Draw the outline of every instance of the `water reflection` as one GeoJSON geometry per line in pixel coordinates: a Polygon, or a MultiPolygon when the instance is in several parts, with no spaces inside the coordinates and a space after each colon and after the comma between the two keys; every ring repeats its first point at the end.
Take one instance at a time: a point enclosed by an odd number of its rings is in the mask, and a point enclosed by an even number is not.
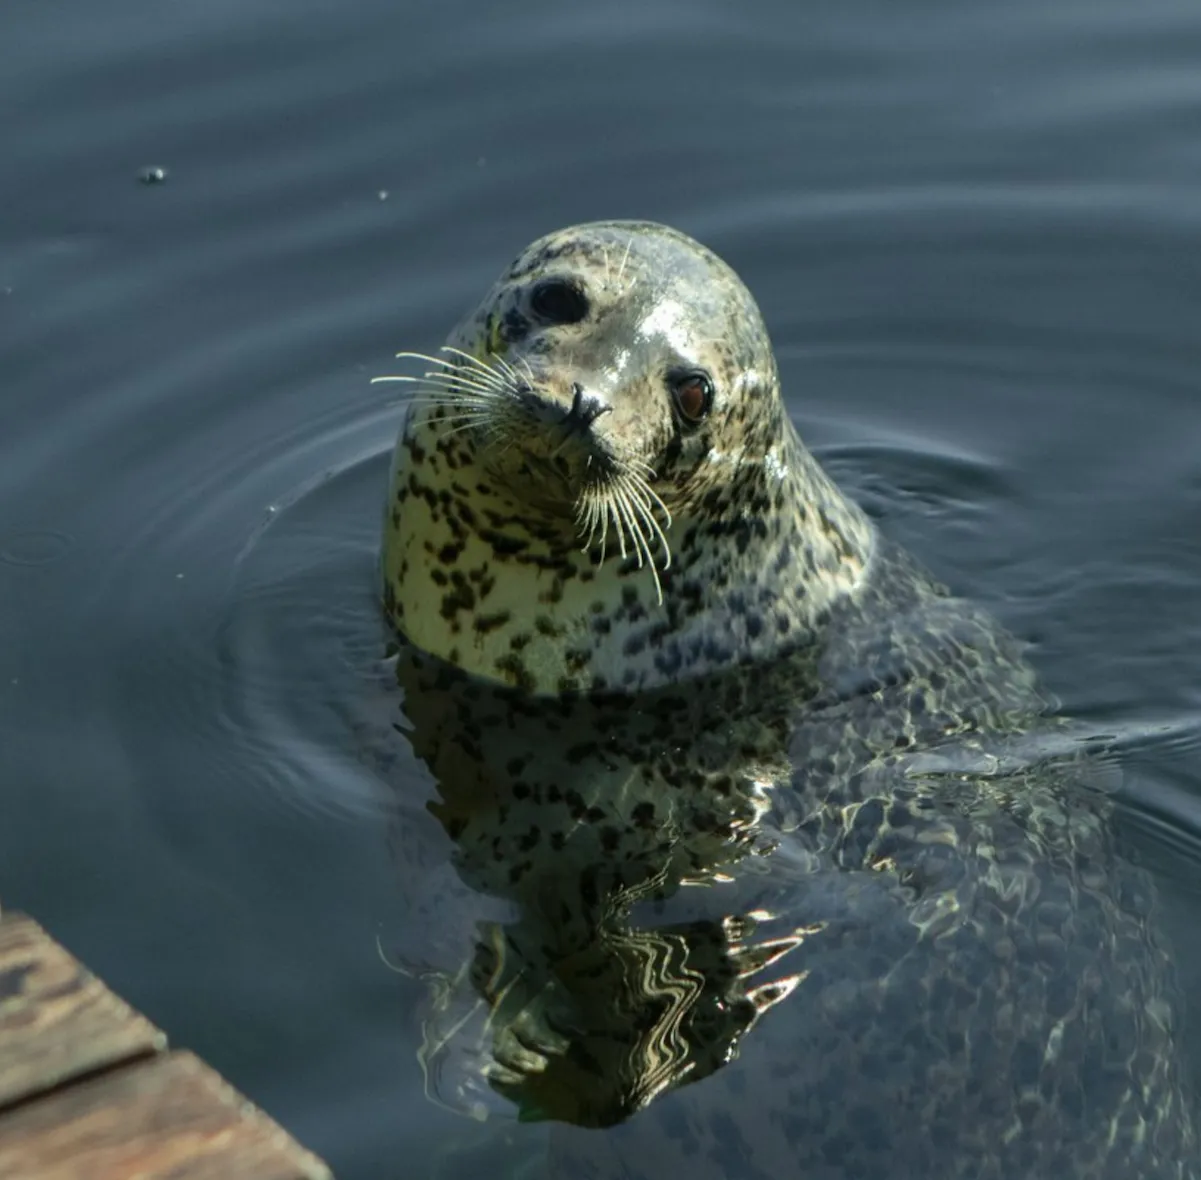
{"type": "Polygon", "coordinates": [[[539,699],[482,683],[405,646],[396,657],[408,740],[435,780],[426,809],[444,839],[438,854],[416,819],[402,820],[396,848],[414,932],[424,945],[408,959],[430,982],[421,1059],[433,1097],[461,1111],[558,1122],[553,1171],[559,1176],[1043,1175],[1159,1177],[1192,1175],[1196,1132],[1177,1061],[1177,997],[1148,879],[1119,854],[1112,829],[1112,765],[1048,715],[1014,643],[960,602],[886,619],[870,600],[833,619],[821,643],[785,662],[632,697],[539,699]]]}
{"type": "Polygon", "coordinates": [[[765,975],[805,937],[735,888],[735,868],[770,852],[772,842],[762,818],[773,811],[773,788],[787,773],[785,717],[759,692],[780,687],[729,678],[634,698],[542,700],[486,685],[406,648],[398,663],[414,750],[434,772],[440,792],[429,809],[455,843],[456,873],[471,889],[513,905],[512,920],[479,925],[470,965],[438,1001],[438,1018],[427,1032],[427,1052],[447,1052],[446,1034],[473,1008],[480,1010],[480,1074],[455,1078],[465,1094],[483,1078],[520,1108],[522,1117],[555,1118],[591,1127],[618,1122],[667,1089],[708,1075],[733,1056],[739,1040],[765,1010],[792,990],[797,974],[765,975]],[[660,904],[697,885],[686,915],[678,916],[660,904]]]}

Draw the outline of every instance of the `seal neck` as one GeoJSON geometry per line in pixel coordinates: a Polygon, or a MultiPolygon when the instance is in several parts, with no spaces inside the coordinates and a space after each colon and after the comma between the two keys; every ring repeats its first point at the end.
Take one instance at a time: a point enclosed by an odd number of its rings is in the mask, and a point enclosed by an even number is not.
{"type": "Polygon", "coordinates": [[[815,643],[833,607],[853,596],[863,583],[875,548],[875,530],[860,508],[845,497],[803,445],[790,421],[784,420],[779,440],[760,461],[742,464],[728,483],[739,495],[703,514],[682,515],[672,567],[663,579],[667,632],[654,632],[662,649],[655,668],[666,678],[710,674],[734,664],[765,662],[815,643]]]}
{"type": "Polygon", "coordinates": [[[460,463],[446,463],[437,446],[406,432],[397,444],[382,555],[385,608],[392,624],[416,646],[470,673],[536,694],[579,692],[637,692],[780,657],[815,642],[830,611],[861,586],[874,549],[874,530],[860,509],[844,497],[803,446],[786,418],[766,456],[713,456],[727,466],[708,493],[673,508],[671,565],[655,576],[632,555],[609,554],[599,565],[558,530],[541,531],[460,463]]]}

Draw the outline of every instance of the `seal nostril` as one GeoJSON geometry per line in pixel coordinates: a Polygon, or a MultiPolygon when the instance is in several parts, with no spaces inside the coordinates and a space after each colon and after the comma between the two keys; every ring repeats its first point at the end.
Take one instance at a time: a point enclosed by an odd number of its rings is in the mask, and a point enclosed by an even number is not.
{"type": "Polygon", "coordinates": [[[603,414],[611,411],[612,407],[595,395],[586,393],[582,385],[575,381],[572,385],[573,398],[571,407],[565,416],[565,422],[578,423],[586,429],[603,414]]]}

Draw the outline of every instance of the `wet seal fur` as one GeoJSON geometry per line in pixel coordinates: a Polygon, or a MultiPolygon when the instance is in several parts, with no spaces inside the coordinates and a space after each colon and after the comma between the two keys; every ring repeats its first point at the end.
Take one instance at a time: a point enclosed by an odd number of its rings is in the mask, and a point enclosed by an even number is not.
{"type": "Polygon", "coordinates": [[[383,582],[387,616],[415,644],[474,674],[543,695],[575,691],[637,691],[778,656],[812,641],[832,605],[864,582],[874,547],[874,531],[858,508],[843,497],[802,445],[782,403],[772,348],[755,301],[734,272],[710,251],[677,231],[651,223],[615,222],[580,226],[549,235],[526,249],[449,339],[443,358],[423,377],[396,446],[384,529],[383,582]],[[673,402],[672,385],[685,377],[708,383],[711,400],[701,421],[689,422],[673,402]],[[560,304],[538,309],[539,294],[558,289],[560,304]]]}
{"type": "Polygon", "coordinates": [[[421,1067],[441,1100],[472,1112],[499,1093],[526,1117],[556,1119],[551,1172],[575,1178],[903,1177],[1197,1180],[1196,1101],[1183,1075],[1174,973],[1156,927],[1151,881],[1122,855],[1096,761],[1052,715],[1018,643],[984,612],[951,596],[842,497],[802,446],[784,412],[767,337],[752,299],[725,264],[678,232],[644,223],[604,223],[556,233],[525,250],[428,371],[398,441],[384,533],[384,595],[389,617],[407,640],[397,657],[409,745],[432,773],[435,792],[414,815],[407,781],[395,840],[416,947],[409,964],[433,985],[421,1067]]]}

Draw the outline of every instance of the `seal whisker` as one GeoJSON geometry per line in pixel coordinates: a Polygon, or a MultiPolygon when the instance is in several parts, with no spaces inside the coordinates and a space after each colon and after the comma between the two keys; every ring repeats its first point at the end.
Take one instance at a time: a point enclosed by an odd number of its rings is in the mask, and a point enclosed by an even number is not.
{"type": "MultiPolygon", "coordinates": [[[[662,501],[644,485],[632,484],[630,489],[632,502],[643,520],[657,538],[662,547],[664,555],[663,568],[668,569],[671,564],[671,550],[664,530],[654,516],[653,509],[655,502],[662,508],[662,501]]],[[[670,527],[670,515],[668,515],[668,527],[670,527]]],[[[631,476],[631,480],[638,478],[631,476]]]]}
{"type": "Polygon", "coordinates": [[[576,512],[576,517],[581,531],[587,529],[581,551],[587,553],[591,548],[595,539],[600,549],[598,564],[603,564],[606,556],[610,508],[607,489],[601,484],[594,483],[587,485],[581,494],[576,512]]]}
{"type": "Polygon", "coordinates": [[[581,531],[587,527],[587,531],[581,552],[587,553],[590,548],[597,529],[598,519],[598,506],[597,499],[594,489],[589,486],[582,494],[576,510],[576,517],[578,525],[581,531]]]}
{"type": "Polygon", "coordinates": [[[634,472],[629,472],[628,476],[641,493],[643,497],[662,512],[665,519],[665,528],[670,528],[673,520],[670,509],[646,479],[634,472]]]}
{"type": "Polygon", "coordinates": [[[491,354],[495,359],[496,363],[500,366],[504,373],[514,385],[519,384],[520,379],[517,373],[504,357],[497,353],[491,354]]]}
{"type": "Polygon", "coordinates": [[[637,559],[638,567],[642,568],[647,562],[649,547],[639,519],[634,507],[628,485],[623,481],[614,486],[614,496],[620,507],[622,516],[630,533],[630,543],[633,554],[637,559]]]}
{"type": "Polygon", "coordinates": [[[464,369],[463,365],[455,363],[445,357],[439,357],[417,352],[402,352],[395,354],[397,359],[414,359],[438,366],[436,370],[427,373],[423,376],[432,379],[453,380],[483,384],[498,390],[507,390],[512,386],[504,374],[485,364],[461,350],[454,350],[457,355],[472,363],[471,367],[464,369]]]}
{"type": "Polygon", "coordinates": [[[650,544],[652,537],[656,538],[662,547],[664,556],[663,569],[670,566],[671,554],[665,533],[654,516],[653,502],[649,500],[643,488],[638,485],[634,476],[627,474],[626,490],[630,504],[642,522],[641,532],[649,558],[652,552],[650,544]]]}
{"type": "Polygon", "coordinates": [[[444,403],[449,404],[468,401],[495,406],[512,399],[514,395],[513,390],[503,390],[468,382],[442,380],[435,376],[431,379],[424,379],[416,384],[424,386],[427,393],[441,398],[444,403]]]}
{"type": "Polygon", "coordinates": [[[404,396],[411,398],[425,397],[447,403],[447,393],[454,393],[460,401],[472,401],[489,405],[495,404],[499,394],[492,390],[472,387],[460,388],[421,377],[415,377],[410,380],[398,377],[389,380],[419,387],[404,396]]]}
{"type": "MultiPolygon", "coordinates": [[[[382,375],[370,379],[370,384],[402,383],[427,386],[433,388],[439,388],[452,392],[461,386],[457,379],[444,379],[441,374],[425,374],[420,376],[414,375],[382,375]]],[[[493,397],[500,391],[487,387],[471,385],[463,385],[462,387],[477,393],[484,394],[493,397]]]]}
{"type": "Polygon", "coordinates": [[[670,568],[672,556],[664,525],[656,518],[656,510],[662,512],[670,528],[671,516],[662,500],[639,474],[627,470],[616,477],[589,483],[580,494],[575,511],[577,526],[582,539],[581,552],[588,553],[599,539],[600,553],[598,563],[603,565],[607,550],[607,536],[611,519],[621,558],[635,557],[639,569],[649,565],[655,582],[658,602],[663,603],[662,590],[657,567],[670,568]],[[656,543],[662,550],[662,559],[656,562],[656,543]]]}
{"type": "Polygon", "coordinates": [[[477,395],[467,395],[449,402],[443,393],[429,392],[410,394],[401,398],[405,404],[426,405],[441,407],[449,411],[463,407],[484,411],[490,408],[492,404],[490,399],[477,395]]]}
{"type": "Polygon", "coordinates": [[[616,277],[616,283],[620,284],[631,253],[634,239],[632,234],[628,237],[625,251],[616,277]]]}
{"type": "Polygon", "coordinates": [[[628,489],[623,485],[614,491],[615,498],[620,506],[622,516],[630,532],[631,549],[637,560],[638,568],[643,568],[646,563],[644,555],[646,544],[640,523],[634,511],[629,494],[628,489]]]}
{"type": "Polygon", "coordinates": [[[405,393],[393,399],[388,403],[408,407],[430,407],[443,410],[445,415],[439,416],[438,421],[459,416],[450,411],[461,410],[468,411],[477,416],[487,416],[492,407],[493,399],[491,395],[487,396],[476,394],[460,394],[449,400],[445,392],[437,392],[426,389],[405,393]]]}
{"type": "Polygon", "coordinates": [[[393,375],[372,379],[372,383],[399,383],[425,387],[429,392],[440,391],[444,401],[448,397],[479,396],[494,402],[499,399],[512,396],[512,390],[479,383],[466,378],[438,373],[427,373],[419,376],[393,375]]]}
{"type": "Polygon", "coordinates": [[[507,372],[495,368],[485,373],[476,369],[465,370],[459,369],[455,370],[456,376],[465,377],[470,381],[479,382],[506,393],[511,393],[520,383],[516,377],[507,372]]]}
{"type": "MultiPolygon", "coordinates": [[[[440,346],[439,351],[486,372],[493,372],[493,367],[474,353],[453,345],[444,344],[440,346]]],[[[443,358],[440,362],[444,364],[450,363],[443,358]]]]}
{"type": "Polygon", "coordinates": [[[475,395],[448,400],[446,396],[434,393],[419,393],[395,399],[401,405],[428,407],[444,411],[443,417],[448,416],[453,417],[466,412],[485,416],[492,410],[492,402],[475,395]]]}
{"type": "Polygon", "coordinates": [[[511,396],[513,391],[509,389],[502,389],[474,382],[461,378],[443,379],[436,375],[427,375],[426,382],[431,388],[440,389],[451,395],[459,395],[464,392],[483,396],[492,401],[511,396]]]}
{"type": "Polygon", "coordinates": [[[616,488],[610,488],[606,497],[606,504],[617,536],[620,556],[624,560],[628,555],[625,538],[624,519],[616,488]]]}
{"type": "Polygon", "coordinates": [[[492,366],[476,354],[453,345],[444,344],[439,347],[439,351],[458,358],[474,366],[487,371],[492,371],[492,366]]]}
{"type": "MultiPolygon", "coordinates": [[[[450,345],[444,345],[441,350],[459,358],[470,366],[472,372],[481,375],[507,383],[505,373],[471,353],[450,345]]],[[[507,370],[507,364],[497,357],[507,370]]],[[[447,363],[444,359],[443,364],[447,363]]]]}
{"type": "Polygon", "coordinates": [[[431,364],[435,364],[446,367],[448,363],[445,358],[429,354],[413,351],[404,350],[394,354],[394,359],[413,359],[422,361],[431,364]]]}
{"type": "Polygon", "coordinates": [[[472,369],[450,367],[426,372],[424,377],[445,383],[449,382],[467,384],[502,392],[512,388],[512,384],[501,375],[494,372],[485,374],[472,369]]]}
{"type": "Polygon", "coordinates": [[[662,588],[651,545],[639,516],[650,521],[655,530],[663,540],[665,550],[670,560],[670,551],[666,546],[666,541],[656,523],[642,504],[637,499],[626,477],[615,490],[615,494],[619,497],[627,523],[630,527],[632,544],[637,554],[639,568],[648,567],[655,585],[657,601],[661,606],[663,602],[662,588]]]}
{"type": "MultiPolygon", "coordinates": [[[[396,359],[405,359],[418,360],[439,367],[439,371],[456,372],[461,368],[461,363],[451,360],[446,357],[408,350],[394,354],[396,359]]],[[[493,371],[487,366],[477,364],[472,367],[481,369],[485,375],[492,375],[493,371]]],[[[464,353],[462,359],[472,361],[476,359],[468,353],[464,353]]],[[[447,345],[442,348],[446,350],[447,345]]]]}
{"type": "Polygon", "coordinates": [[[600,544],[600,565],[604,562],[607,552],[607,541],[610,519],[610,504],[598,492],[597,499],[597,514],[599,518],[601,527],[600,544]]]}

